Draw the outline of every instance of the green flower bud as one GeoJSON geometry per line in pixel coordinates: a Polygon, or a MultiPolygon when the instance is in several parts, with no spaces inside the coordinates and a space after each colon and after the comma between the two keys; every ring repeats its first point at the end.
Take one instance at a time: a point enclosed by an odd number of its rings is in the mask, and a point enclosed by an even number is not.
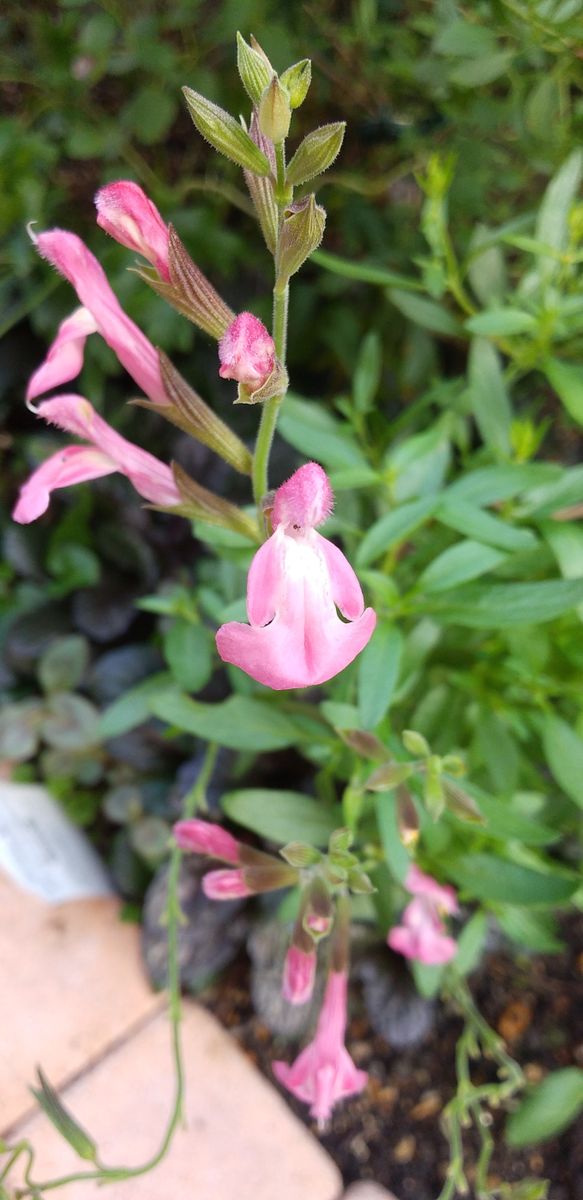
{"type": "Polygon", "coordinates": [[[311,81],[311,61],[307,58],[289,67],[281,76],[281,83],[288,93],[291,107],[294,109],[298,108],[303,102],[307,94],[311,81]]]}
{"type": "Polygon", "coordinates": [[[262,51],[255,49],[246,42],[238,31],[237,33],[237,66],[242,83],[254,106],[258,105],[264,91],[269,84],[273,75],[273,70],[266,57],[262,51]]]}
{"type": "Polygon", "coordinates": [[[292,158],[286,173],[286,182],[292,186],[298,185],[326,171],[336,158],[342,145],[346,125],[345,121],[323,126],[307,135],[292,158]]]}
{"type": "Polygon", "coordinates": [[[281,143],[288,135],[291,119],[291,109],[289,97],[286,90],[282,86],[278,77],[275,74],[261,96],[258,113],[258,122],[261,133],[275,144],[281,143]]]}

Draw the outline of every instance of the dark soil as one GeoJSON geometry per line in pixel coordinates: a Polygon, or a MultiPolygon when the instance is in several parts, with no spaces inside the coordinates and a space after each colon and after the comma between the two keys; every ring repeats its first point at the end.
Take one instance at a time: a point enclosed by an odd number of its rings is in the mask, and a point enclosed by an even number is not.
{"type": "MultiPolygon", "coordinates": [[[[286,1099],[336,1161],[347,1184],[357,1180],[373,1180],[394,1191],[399,1200],[435,1200],[442,1187],[448,1161],[448,1145],[440,1127],[440,1113],[455,1090],[455,1046],[462,1024],[455,1012],[440,1005],[430,1037],[414,1050],[398,1051],[372,1031],[355,988],[347,1041],[356,1064],[370,1073],[369,1085],[363,1095],[338,1107],[328,1130],[321,1136],[308,1118],[305,1107],[286,1095],[286,1099]]],[[[487,1021],[505,1037],[510,1053],[520,1062],[530,1082],[536,1082],[548,1071],[583,1062],[583,916],[573,916],[566,921],[563,929],[567,950],[555,956],[512,956],[504,951],[490,954],[472,984],[473,995],[487,1021]]],[[[522,1151],[509,1150],[503,1141],[504,1113],[495,1113],[493,1127],[496,1143],[490,1174],[491,1186],[533,1178],[550,1180],[549,1200],[583,1200],[583,1126],[575,1123],[561,1137],[522,1151]]],[[[254,1015],[249,994],[249,965],[241,956],[221,980],[205,990],[199,998],[230,1030],[248,1055],[272,1080],[271,1061],[279,1056],[289,1060],[298,1050],[282,1042],[254,1015]]],[[[474,1162],[478,1143],[471,1130],[466,1137],[466,1163],[474,1162]]],[[[490,1063],[476,1063],[475,1082],[493,1078],[490,1063]]]]}

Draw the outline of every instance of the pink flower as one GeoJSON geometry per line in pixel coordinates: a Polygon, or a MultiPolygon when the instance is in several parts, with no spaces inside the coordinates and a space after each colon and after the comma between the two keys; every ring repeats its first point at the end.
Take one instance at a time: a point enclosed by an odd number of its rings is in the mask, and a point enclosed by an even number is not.
{"type": "Polygon", "coordinates": [[[252,392],[262,387],[274,370],[276,359],[274,341],[262,322],[249,312],[243,312],[237,316],[219,341],[220,377],[227,379],[233,379],[244,385],[252,392]]]}
{"type": "Polygon", "coordinates": [[[220,869],[208,872],[202,879],[202,889],[207,898],[215,900],[226,900],[247,897],[254,893],[245,881],[243,871],[239,869],[220,869]]]}
{"type": "Polygon", "coordinates": [[[247,608],[250,625],[233,622],[221,626],[215,638],[221,659],[238,666],[257,681],[275,690],[305,687],[323,683],[343,670],[367,644],[375,628],[376,616],[371,607],[365,610],[361,588],[352,568],[341,551],[316,531],[314,526],[324,521],[330,513],[333,499],[329,481],[323,469],[315,463],[307,463],[276,491],[272,516],[275,531],[255,555],[249,572],[247,588],[247,608]],[[348,621],[341,621],[336,610],[336,604],[348,621]]]}
{"type": "Polygon", "coordinates": [[[134,445],[121,436],[98,415],[89,402],[81,396],[69,394],[56,397],[40,403],[36,410],[39,416],[62,429],[85,439],[90,446],[70,446],[54,454],[37,469],[21,489],[19,499],[13,512],[13,518],[20,523],[30,523],[47,510],[52,489],[86,481],[117,471],[127,476],[141,496],[155,504],[173,506],[182,502],[169,467],[147,452],[134,445]]]}
{"type": "Polygon", "coordinates": [[[234,864],[239,862],[240,854],[239,844],[231,834],[220,826],[209,822],[194,818],[177,822],[174,826],[173,833],[178,846],[184,850],[207,855],[234,864]]]}
{"type": "Polygon", "coordinates": [[[344,1045],[347,1015],[347,972],[331,970],[329,977],[315,1036],[291,1066],[281,1061],[273,1063],[274,1073],[278,1081],[302,1101],[310,1105],[310,1113],[322,1128],[330,1117],[334,1106],[338,1101],[361,1092],[366,1085],[367,1073],[357,1069],[344,1045]]]}
{"type": "Polygon", "coordinates": [[[310,999],[313,993],[317,962],[315,949],[304,950],[293,944],[288,949],[285,960],[282,987],[283,997],[290,1003],[297,1006],[306,1004],[310,999]]]}
{"type": "Polygon", "coordinates": [[[101,188],[96,194],[97,222],[106,232],[124,246],[135,251],[151,262],[161,277],[169,282],[170,277],[168,263],[168,229],[158,210],[139,185],[131,181],[117,181],[101,188]]]}
{"type": "Polygon", "coordinates": [[[109,284],[103,270],[95,257],[75,234],[56,229],[39,235],[34,239],[38,250],[74,287],[83,306],[62,324],[43,364],[33,375],[27,391],[27,400],[35,399],[49,388],[70,381],[79,371],[82,365],[84,339],[89,332],[98,331],[137,384],[154,403],[168,404],[162,381],[157,353],[154,347],[122,309],[109,284]]]}
{"type": "Polygon", "coordinates": [[[440,965],[449,962],[457,953],[457,945],[454,939],[447,935],[441,916],[444,912],[450,914],[458,911],[457,899],[453,887],[440,885],[431,877],[425,874],[414,863],[409,869],[404,885],[415,897],[406,907],[402,916],[402,923],[389,931],[387,942],[391,948],[407,957],[429,965],[440,965]]]}

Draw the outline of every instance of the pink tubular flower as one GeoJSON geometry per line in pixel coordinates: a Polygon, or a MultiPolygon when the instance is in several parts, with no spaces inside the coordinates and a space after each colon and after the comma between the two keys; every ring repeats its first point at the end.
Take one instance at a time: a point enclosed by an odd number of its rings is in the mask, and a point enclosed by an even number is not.
{"type": "Polygon", "coordinates": [[[333,499],[329,481],[323,469],[315,463],[308,463],[299,469],[276,493],[272,516],[275,532],[256,554],[250,568],[247,587],[247,608],[250,625],[231,621],[219,629],[216,640],[220,658],[239,667],[259,682],[275,690],[304,687],[323,683],[343,670],[367,644],[375,628],[376,616],[371,608],[364,609],[362,592],[354,571],[340,550],[316,531],[314,526],[324,521],[330,513],[333,499]],[[348,621],[344,622],[337,616],[336,604],[348,621]]]}
{"type": "Polygon", "coordinates": [[[298,1006],[306,1004],[310,999],[313,993],[316,970],[316,954],[315,947],[307,951],[293,944],[288,949],[285,960],[282,987],[282,993],[285,1000],[294,1005],[298,1006]]]}
{"type": "Polygon", "coordinates": [[[202,889],[207,898],[215,900],[226,900],[247,897],[254,893],[246,883],[241,869],[220,869],[208,872],[202,879],[202,889]]]}
{"type": "Polygon", "coordinates": [[[140,186],[131,181],[117,181],[101,188],[96,194],[97,222],[102,229],[124,246],[135,251],[151,262],[161,277],[169,282],[170,277],[168,263],[168,229],[158,210],[140,186]]]}
{"type": "Polygon", "coordinates": [[[174,826],[173,831],[175,839],[179,847],[184,850],[206,855],[234,864],[239,863],[240,853],[239,843],[229,832],[220,826],[209,822],[194,818],[177,822],[174,826]]]}
{"type": "Polygon", "coordinates": [[[84,339],[89,332],[98,331],[137,384],[154,403],[167,404],[168,400],[162,382],[157,352],[154,347],[123,310],[109,284],[102,268],[95,257],[75,234],[55,228],[34,238],[37,249],[74,287],[83,306],[62,324],[43,364],[33,375],[27,391],[27,402],[51,388],[70,381],[81,369],[84,339]]]}
{"type": "Polygon", "coordinates": [[[310,1105],[310,1113],[322,1128],[330,1117],[334,1106],[338,1101],[361,1092],[367,1083],[367,1073],[356,1068],[344,1044],[347,1015],[347,972],[332,970],[329,976],[323,1003],[314,1038],[302,1052],[291,1066],[281,1061],[274,1062],[273,1069],[277,1080],[302,1101],[310,1105]]]}
{"type": "Polygon", "coordinates": [[[415,897],[404,910],[401,924],[391,929],[387,939],[388,945],[397,952],[428,965],[440,965],[449,962],[457,953],[457,945],[454,939],[447,935],[441,916],[444,912],[450,914],[459,911],[454,888],[440,885],[431,877],[425,874],[414,863],[409,869],[404,885],[415,897]]]}
{"type": "Polygon", "coordinates": [[[262,387],[274,370],[276,359],[274,341],[262,322],[249,312],[243,312],[237,316],[219,341],[220,377],[227,379],[233,379],[244,385],[253,392],[262,387]]]}
{"type": "Polygon", "coordinates": [[[134,445],[121,436],[96,413],[89,401],[80,396],[68,394],[41,402],[36,410],[37,414],[50,423],[89,442],[89,446],[70,446],[54,454],[42,464],[22,487],[19,498],[13,512],[13,518],[20,523],[30,523],[47,510],[52,489],[96,478],[117,471],[127,476],[142,497],[154,504],[172,506],[180,504],[181,499],[169,467],[147,452],[134,445]]]}

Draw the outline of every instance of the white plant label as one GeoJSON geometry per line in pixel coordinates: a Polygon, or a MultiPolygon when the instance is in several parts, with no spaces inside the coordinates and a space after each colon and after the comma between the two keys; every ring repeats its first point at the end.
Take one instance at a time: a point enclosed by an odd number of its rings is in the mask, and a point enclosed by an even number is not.
{"type": "Polygon", "coordinates": [[[19,885],[50,903],[57,904],[67,901],[113,894],[113,890],[105,868],[83,833],[71,824],[58,805],[42,785],[10,782],[0,779],[0,867],[19,885]]]}

